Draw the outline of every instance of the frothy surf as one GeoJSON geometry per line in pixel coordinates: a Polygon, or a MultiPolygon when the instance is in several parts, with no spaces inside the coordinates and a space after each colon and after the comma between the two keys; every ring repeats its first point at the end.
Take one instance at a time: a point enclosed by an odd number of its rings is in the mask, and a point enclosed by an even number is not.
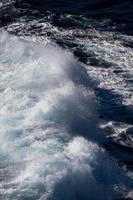
{"type": "Polygon", "coordinates": [[[118,197],[126,192],[128,188],[124,186],[128,182],[128,178],[125,174],[124,169],[120,169],[114,160],[110,160],[106,152],[95,143],[98,136],[97,127],[98,120],[97,111],[98,104],[91,86],[91,82],[83,66],[75,60],[72,54],[59,48],[55,45],[23,40],[4,32],[0,34],[0,40],[1,44],[0,49],[0,143],[1,147],[0,152],[0,198],[3,200],[41,199],[40,200],[50,199],[67,200],[84,200],[88,199],[95,200],[97,199],[108,200],[118,197]]]}

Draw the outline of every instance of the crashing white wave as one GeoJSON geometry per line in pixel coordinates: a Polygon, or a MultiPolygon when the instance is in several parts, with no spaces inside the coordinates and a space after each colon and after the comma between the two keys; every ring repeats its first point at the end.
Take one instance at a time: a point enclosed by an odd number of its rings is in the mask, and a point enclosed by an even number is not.
{"type": "Polygon", "coordinates": [[[92,141],[88,141],[87,138],[94,140],[99,135],[96,132],[96,126],[98,121],[97,112],[97,102],[94,94],[91,88],[90,81],[86,76],[84,68],[73,58],[72,54],[52,45],[30,42],[9,35],[5,32],[0,34],[0,40],[1,44],[0,49],[0,147],[0,196],[2,200],[41,199],[76,200],[80,199],[85,200],[89,199],[93,200],[100,199],[111,200],[121,189],[121,194],[124,190],[124,184],[126,180],[123,170],[118,167],[114,161],[109,159],[105,151],[92,141]]]}

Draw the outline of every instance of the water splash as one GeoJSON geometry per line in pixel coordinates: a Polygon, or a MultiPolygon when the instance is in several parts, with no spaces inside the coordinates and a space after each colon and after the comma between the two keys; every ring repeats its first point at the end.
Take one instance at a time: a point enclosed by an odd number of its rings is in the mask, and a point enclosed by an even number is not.
{"type": "Polygon", "coordinates": [[[92,141],[97,141],[99,136],[97,129],[98,118],[97,111],[98,104],[92,88],[91,81],[84,67],[74,59],[71,53],[65,51],[54,45],[22,40],[17,37],[8,35],[5,31],[0,36],[1,45],[0,48],[0,92],[0,143],[1,147],[0,154],[0,196],[2,200],[6,199],[10,200],[35,199],[56,199],[61,200],[70,199],[74,200],[81,199],[83,200],[88,199],[96,200],[98,195],[100,199],[112,199],[118,195],[120,190],[121,195],[128,189],[123,185],[129,181],[124,170],[119,168],[114,160],[110,160],[106,152],[92,141]]]}

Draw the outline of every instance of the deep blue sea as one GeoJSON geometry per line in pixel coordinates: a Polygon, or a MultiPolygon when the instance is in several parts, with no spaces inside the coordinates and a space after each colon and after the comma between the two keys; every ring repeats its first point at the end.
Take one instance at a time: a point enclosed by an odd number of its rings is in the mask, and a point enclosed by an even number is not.
{"type": "Polygon", "coordinates": [[[133,0],[0,0],[0,200],[133,200],[133,0]]]}

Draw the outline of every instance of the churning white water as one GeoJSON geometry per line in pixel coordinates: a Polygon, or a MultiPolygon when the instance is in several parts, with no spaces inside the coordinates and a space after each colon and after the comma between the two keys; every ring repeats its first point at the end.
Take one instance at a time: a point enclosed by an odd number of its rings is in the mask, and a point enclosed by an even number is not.
{"type": "Polygon", "coordinates": [[[114,160],[110,160],[106,152],[94,142],[99,134],[97,128],[98,120],[97,109],[98,105],[91,84],[92,84],[83,66],[77,62],[71,53],[65,51],[54,45],[22,40],[14,36],[11,36],[4,32],[0,34],[0,200],[45,200],[49,199],[62,200],[98,200],[96,199],[109,200],[117,196],[117,192],[124,193],[126,190],[124,185],[128,180],[123,170],[118,167],[114,160]]]}

